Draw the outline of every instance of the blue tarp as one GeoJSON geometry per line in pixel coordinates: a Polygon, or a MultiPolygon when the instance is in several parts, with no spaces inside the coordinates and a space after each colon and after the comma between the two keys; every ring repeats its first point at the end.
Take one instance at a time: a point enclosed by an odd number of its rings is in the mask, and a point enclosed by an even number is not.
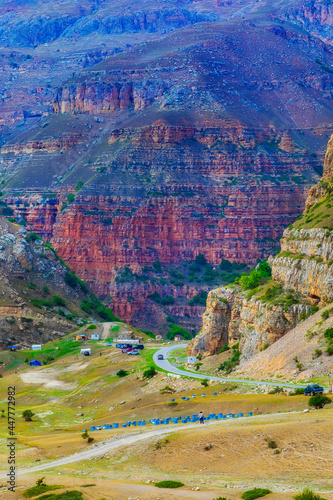
{"type": "Polygon", "coordinates": [[[33,366],[41,366],[41,362],[37,360],[34,360],[30,362],[30,365],[33,366]]]}

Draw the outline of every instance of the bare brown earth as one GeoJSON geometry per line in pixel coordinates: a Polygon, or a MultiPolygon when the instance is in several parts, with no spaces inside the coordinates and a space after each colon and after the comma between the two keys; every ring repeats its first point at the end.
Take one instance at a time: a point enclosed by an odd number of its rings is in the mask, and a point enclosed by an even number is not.
{"type": "Polygon", "coordinates": [[[325,378],[325,383],[327,383],[327,374],[331,373],[333,368],[333,358],[325,353],[327,346],[323,334],[325,330],[333,325],[333,318],[331,317],[324,321],[321,315],[325,309],[330,309],[332,305],[322,309],[314,315],[302,322],[280,339],[265,350],[257,354],[249,360],[242,364],[236,371],[237,376],[242,376],[259,379],[266,379],[277,380],[283,377],[306,381],[315,376],[325,378]],[[318,349],[322,351],[322,355],[315,357],[315,350],[318,349]],[[302,370],[297,369],[296,362],[300,362],[303,366],[302,370]]]}

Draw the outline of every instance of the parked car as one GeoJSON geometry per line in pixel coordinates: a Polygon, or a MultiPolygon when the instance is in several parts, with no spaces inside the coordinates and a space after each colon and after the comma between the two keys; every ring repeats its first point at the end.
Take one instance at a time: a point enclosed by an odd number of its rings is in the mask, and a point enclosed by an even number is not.
{"type": "Polygon", "coordinates": [[[134,349],[132,350],[130,350],[126,353],[129,355],[138,355],[140,354],[138,350],[134,349]]]}
{"type": "Polygon", "coordinates": [[[144,345],[142,344],[138,344],[140,345],[136,345],[135,348],[138,349],[143,350],[144,349],[144,345]]]}
{"type": "Polygon", "coordinates": [[[309,384],[304,390],[304,395],[309,395],[322,394],[324,391],[323,387],[318,385],[319,384],[309,384]]]}
{"type": "Polygon", "coordinates": [[[163,360],[164,358],[165,357],[161,354],[158,355],[158,360],[163,360]]]}
{"type": "Polygon", "coordinates": [[[127,353],[133,349],[124,348],[126,349],[122,349],[122,353],[127,353]]]}
{"type": "Polygon", "coordinates": [[[112,346],[112,343],[111,342],[107,342],[106,346],[107,345],[108,346],[112,346]]]}

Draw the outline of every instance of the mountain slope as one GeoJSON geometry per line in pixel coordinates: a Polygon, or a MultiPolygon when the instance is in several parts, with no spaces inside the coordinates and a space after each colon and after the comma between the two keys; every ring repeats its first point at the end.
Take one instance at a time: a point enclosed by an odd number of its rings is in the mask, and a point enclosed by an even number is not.
{"type": "Polygon", "coordinates": [[[88,320],[100,320],[102,315],[113,317],[111,311],[107,310],[95,299],[91,295],[86,285],[75,277],[62,262],[51,247],[33,233],[29,233],[22,227],[7,221],[4,217],[0,216],[0,347],[6,349],[8,345],[17,344],[28,347],[32,343],[38,343],[51,340],[71,331],[78,325],[83,324],[88,320]]]}
{"type": "Polygon", "coordinates": [[[49,240],[69,266],[106,302],[111,298],[114,312],[138,326],[166,331],[169,316],[192,331],[200,327],[203,306],[192,307],[191,301],[212,286],[229,282],[226,270],[217,268],[222,259],[250,265],[277,252],[282,232],[302,213],[309,188],[319,180],[325,145],[333,124],[332,79],[333,52],[329,41],[318,33],[326,30],[328,19],[298,26],[306,2],[229,2],[226,6],[214,1],[144,3],[139,14],[135,2],[129,2],[122,11],[120,2],[64,2],[53,7],[46,1],[16,4],[10,16],[4,6],[2,30],[3,43],[14,44],[15,26],[26,32],[20,39],[26,47],[16,46],[13,57],[5,50],[3,105],[4,129],[1,154],[1,169],[5,201],[11,206],[18,221],[49,240]],[[196,273],[194,259],[202,253],[209,264],[206,272],[196,273]],[[39,39],[31,39],[35,18],[40,20],[39,39]],[[36,47],[31,57],[29,42],[36,47]],[[154,270],[158,262],[162,265],[161,272],[154,270]],[[22,119],[19,128],[10,125],[22,119]]]}

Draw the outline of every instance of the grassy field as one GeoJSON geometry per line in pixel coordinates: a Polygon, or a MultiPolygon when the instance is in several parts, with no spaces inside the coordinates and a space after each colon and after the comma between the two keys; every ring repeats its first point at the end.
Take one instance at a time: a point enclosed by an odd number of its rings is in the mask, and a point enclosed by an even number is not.
{"type": "MultiPolygon", "coordinates": [[[[168,478],[183,481],[185,486],[171,494],[159,491],[158,498],[192,498],[212,500],[225,491],[224,484],[228,485],[228,498],[238,499],[245,486],[266,486],[273,480],[276,498],[292,498],[281,491],[285,487],[291,491],[299,490],[302,482],[325,492],[333,486],[329,474],[332,460],[328,438],[333,409],[302,413],[308,406],[308,398],[301,396],[288,396],[284,393],[276,394],[258,394],[255,384],[249,387],[231,383],[221,383],[204,388],[198,380],[169,378],[163,370],[150,380],[142,378],[144,370],[153,365],[152,357],[161,344],[150,342],[138,356],[128,356],[117,349],[106,345],[106,341],[91,343],[92,357],[84,357],[79,354],[82,343],[72,341],[72,334],[45,345],[42,352],[25,351],[0,353],[0,358],[5,365],[0,383],[0,410],[6,410],[7,386],[16,386],[16,414],[17,458],[20,468],[26,468],[83,450],[100,442],[138,432],[140,428],[134,427],[90,432],[90,426],[145,419],[192,415],[200,413],[245,413],[252,411],[255,416],[243,420],[221,422],[190,429],[171,430],[168,438],[151,438],[129,447],[114,450],[101,459],[89,460],[52,469],[38,475],[27,475],[19,480],[24,487],[32,486],[36,478],[46,475],[49,484],[74,485],[83,492],[83,499],[101,500],[111,486],[116,492],[112,499],[128,499],[130,492],[143,498],[157,498],[154,485],[147,485],[146,481],[156,481],[168,478]],[[24,361],[31,356],[53,356],[55,360],[43,367],[30,367],[24,361]],[[276,453],[267,446],[266,438],[274,439],[281,453],[276,453]],[[29,409],[35,414],[31,422],[26,422],[22,417],[22,411],[29,409]],[[85,428],[94,439],[91,446],[81,436],[85,428]],[[126,370],[126,377],[117,377],[118,370],[126,370]],[[82,489],[84,483],[97,485],[82,489]],[[200,484],[200,493],[191,491],[200,484]],[[204,448],[207,443],[212,445],[210,450],[204,448]],[[181,397],[190,397],[188,402],[181,397]]],[[[2,471],[7,468],[7,418],[0,418],[0,462],[2,471]]],[[[22,499],[23,487],[12,497],[22,499]]],[[[185,350],[178,350],[179,358],[185,355],[185,350]]],[[[144,430],[157,428],[148,424],[144,430]]]]}

